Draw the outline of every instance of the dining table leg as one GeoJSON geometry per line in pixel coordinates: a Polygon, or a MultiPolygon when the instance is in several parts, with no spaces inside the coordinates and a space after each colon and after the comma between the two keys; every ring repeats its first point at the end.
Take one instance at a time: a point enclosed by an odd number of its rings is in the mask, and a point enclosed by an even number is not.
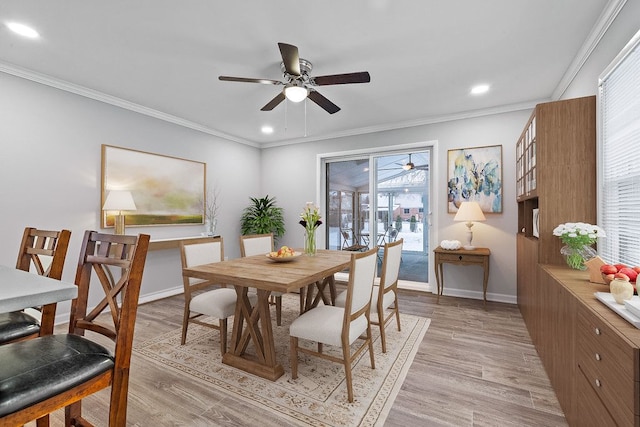
{"type": "Polygon", "coordinates": [[[248,372],[266,379],[274,381],[284,374],[284,369],[277,361],[269,305],[270,291],[257,289],[258,302],[253,307],[248,297],[248,288],[236,286],[237,299],[230,347],[223,357],[223,363],[248,372]],[[252,342],[256,355],[247,355],[247,348],[252,342]]]}
{"type": "Polygon", "coordinates": [[[321,300],[324,305],[335,305],[336,295],[337,294],[334,274],[312,284],[307,287],[304,310],[305,312],[317,306],[321,300]],[[325,290],[329,286],[329,296],[327,297],[325,290]]]}

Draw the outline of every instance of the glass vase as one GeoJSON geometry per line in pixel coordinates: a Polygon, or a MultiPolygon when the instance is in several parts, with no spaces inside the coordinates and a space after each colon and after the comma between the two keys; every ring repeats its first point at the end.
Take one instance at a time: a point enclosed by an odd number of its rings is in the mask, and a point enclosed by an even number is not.
{"type": "Polygon", "coordinates": [[[316,229],[305,229],[305,241],[304,250],[306,255],[310,256],[314,256],[316,253],[316,229]]]}
{"type": "Polygon", "coordinates": [[[214,236],[215,234],[216,227],[217,223],[217,219],[213,219],[211,220],[207,219],[205,222],[205,235],[208,236],[214,236]]]}
{"type": "Polygon", "coordinates": [[[590,246],[586,245],[577,248],[566,245],[561,248],[560,252],[563,255],[568,266],[574,269],[579,270],[586,270],[586,265],[585,267],[584,262],[596,256],[597,252],[590,246]]]}

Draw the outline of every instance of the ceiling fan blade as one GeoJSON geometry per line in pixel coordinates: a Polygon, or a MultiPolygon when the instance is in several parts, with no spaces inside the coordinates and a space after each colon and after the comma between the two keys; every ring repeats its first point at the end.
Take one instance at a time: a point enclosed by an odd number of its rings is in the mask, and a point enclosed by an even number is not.
{"type": "Polygon", "coordinates": [[[318,92],[314,90],[310,90],[308,96],[309,100],[310,99],[330,114],[333,114],[341,110],[340,108],[318,92]]]}
{"type": "Polygon", "coordinates": [[[282,102],[285,98],[285,96],[283,92],[281,92],[277,95],[263,107],[262,106],[261,111],[270,111],[282,102]]]}
{"type": "Polygon", "coordinates": [[[281,54],[285,68],[286,72],[291,75],[296,76],[300,76],[300,65],[298,48],[296,46],[284,43],[278,43],[281,54]]]}
{"type": "Polygon", "coordinates": [[[280,85],[284,84],[283,82],[275,80],[267,79],[248,78],[240,77],[223,76],[219,76],[219,80],[224,81],[240,82],[255,83],[265,84],[280,85]]]}
{"type": "Polygon", "coordinates": [[[370,76],[368,72],[364,71],[365,72],[357,72],[351,73],[330,75],[320,76],[314,77],[312,80],[314,84],[319,86],[326,85],[350,84],[353,83],[366,83],[370,82],[370,76]]]}

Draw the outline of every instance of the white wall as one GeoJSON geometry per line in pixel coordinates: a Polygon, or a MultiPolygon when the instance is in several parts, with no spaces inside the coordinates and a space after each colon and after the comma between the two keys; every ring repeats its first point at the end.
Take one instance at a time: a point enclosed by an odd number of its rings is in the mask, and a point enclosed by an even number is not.
{"type": "MultiPolygon", "coordinates": [[[[432,163],[435,182],[439,183],[431,197],[432,202],[437,204],[433,217],[432,231],[436,244],[443,239],[465,240],[466,227],[453,221],[454,214],[447,213],[446,196],[447,150],[460,148],[493,145],[503,145],[503,213],[488,215],[486,222],[474,225],[474,245],[489,247],[492,252],[488,294],[489,299],[510,302],[515,302],[516,289],[515,236],[517,225],[517,208],[515,200],[515,144],[532,111],[528,110],[503,114],[356,136],[263,149],[263,192],[277,197],[278,202],[285,210],[287,233],[282,243],[296,247],[302,245],[303,231],[297,223],[299,214],[308,200],[320,203],[316,196],[317,181],[316,158],[318,154],[399,145],[437,140],[437,157],[432,163]]],[[[480,267],[471,266],[458,268],[445,265],[445,281],[447,293],[471,297],[481,297],[480,267]]],[[[432,274],[429,282],[436,283],[432,274]]],[[[429,266],[432,270],[432,258],[429,266]]]]}
{"type": "MultiPolygon", "coordinates": [[[[217,231],[225,238],[225,256],[239,257],[239,216],[251,197],[259,192],[260,150],[249,146],[227,141],[199,132],[0,72],[0,142],[2,149],[0,156],[0,198],[3,202],[0,224],[0,264],[14,266],[24,226],[52,229],[68,228],[73,232],[62,279],[73,282],[82,237],[85,229],[100,230],[101,143],[206,162],[209,183],[217,183],[220,189],[221,209],[217,231]]],[[[142,288],[142,299],[162,295],[169,289],[182,289],[179,252],[175,249],[149,252],[142,288]]],[[[127,234],[148,233],[152,238],[160,238],[197,235],[204,231],[204,226],[128,227],[127,234]]],[[[68,305],[61,304],[57,318],[68,319],[68,305]]]]}

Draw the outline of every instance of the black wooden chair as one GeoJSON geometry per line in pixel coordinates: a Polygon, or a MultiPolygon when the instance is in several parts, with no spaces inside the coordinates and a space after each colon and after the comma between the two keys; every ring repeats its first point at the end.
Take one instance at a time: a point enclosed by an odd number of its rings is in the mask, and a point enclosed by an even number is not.
{"type": "Polygon", "coordinates": [[[65,406],[65,425],[93,425],[82,417],[81,410],[82,399],[100,390],[111,386],[111,393],[108,426],[113,427],[126,425],[128,386],[132,343],[140,289],[149,241],[149,235],[132,236],[103,234],[87,230],[83,240],[75,281],[78,288],[78,297],[72,301],[68,334],[53,334],[0,346],[0,425],[22,425],[36,418],[38,426],[48,425],[48,414],[65,406]],[[115,342],[113,353],[97,342],[84,337],[85,331],[102,335],[115,342]],[[87,310],[91,280],[97,284],[91,294],[103,291],[104,297],[91,311],[87,310]],[[121,274],[119,281],[112,280],[110,268],[121,274]],[[108,308],[109,316],[97,317],[108,308]]]}
{"type": "MultiPolygon", "coordinates": [[[[59,280],[61,279],[71,234],[69,230],[54,231],[37,229],[32,227],[25,227],[17,259],[16,268],[27,272],[32,271],[40,275],[59,280]]],[[[40,319],[22,310],[8,313],[0,313],[0,344],[4,344],[36,337],[41,333],[41,326],[40,319]]],[[[43,334],[50,334],[53,330],[53,319],[55,315],[56,305],[55,303],[42,307],[33,307],[33,309],[45,313],[44,318],[52,320],[43,326],[43,334]]]]}

